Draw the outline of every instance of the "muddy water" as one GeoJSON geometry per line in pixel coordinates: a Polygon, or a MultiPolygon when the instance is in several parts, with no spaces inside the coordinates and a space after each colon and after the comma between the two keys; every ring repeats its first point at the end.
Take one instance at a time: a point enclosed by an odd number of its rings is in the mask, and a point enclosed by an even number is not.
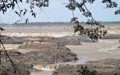
{"type": "Polygon", "coordinates": [[[99,59],[114,58],[119,59],[120,53],[120,49],[118,47],[120,44],[118,39],[106,39],[108,40],[104,39],[106,40],[103,39],[101,40],[97,41],[99,42],[93,43],[82,43],[82,45],[78,46],[72,46],[74,45],[70,46],[71,45],[67,46],[73,53],[76,53],[78,58],[80,59],[84,57],[88,58],[89,59],[99,59]]]}
{"type": "MultiPolygon", "coordinates": [[[[92,43],[82,43],[82,45],[67,45],[67,46],[73,53],[77,54],[77,56],[79,60],[75,62],[66,62],[53,64],[53,65],[57,65],[64,64],[62,65],[68,64],[72,65],[79,64],[85,64],[85,62],[90,61],[92,61],[100,59],[112,58],[116,58],[117,59],[118,57],[118,60],[120,56],[120,52],[118,47],[120,44],[118,41],[118,39],[112,39],[114,40],[109,39],[107,40],[99,40],[98,42],[92,43]]],[[[51,70],[47,71],[35,72],[31,72],[31,75],[52,75],[52,72],[54,71],[50,71],[51,70]]]]}

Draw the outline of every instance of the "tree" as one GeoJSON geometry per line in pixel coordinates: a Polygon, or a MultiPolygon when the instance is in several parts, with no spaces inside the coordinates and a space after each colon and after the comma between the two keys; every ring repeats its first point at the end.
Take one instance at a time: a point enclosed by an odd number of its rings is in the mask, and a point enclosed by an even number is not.
{"type": "MultiPolygon", "coordinates": [[[[92,14],[88,8],[86,7],[86,3],[88,3],[93,4],[95,0],[82,0],[78,2],[75,0],[69,0],[69,2],[66,6],[68,9],[73,11],[73,19],[72,17],[71,22],[74,22],[77,26],[74,27],[75,30],[74,31],[75,33],[78,32],[81,34],[79,35],[86,34],[90,37],[90,39],[94,41],[97,40],[99,40],[97,39],[102,37],[100,36],[104,36],[107,32],[105,29],[105,31],[101,31],[101,28],[104,28],[104,25],[100,25],[100,23],[99,23],[93,18],[92,14]],[[74,10],[78,9],[77,8],[81,11],[79,12],[83,14],[82,15],[86,17],[90,17],[92,19],[88,19],[88,22],[87,20],[86,24],[91,25],[91,27],[86,29],[85,30],[84,26],[80,25],[77,17],[74,16],[74,10]],[[93,25],[94,25],[96,26],[93,27],[93,25]]],[[[6,13],[8,9],[13,9],[14,11],[15,7],[18,7],[19,8],[18,12],[17,10],[15,10],[15,14],[17,14],[20,18],[19,20],[14,23],[17,23],[22,20],[23,20],[23,18],[26,14],[28,12],[34,17],[36,17],[37,14],[36,13],[34,10],[35,7],[41,8],[44,7],[48,7],[49,5],[49,0],[2,0],[0,2],[0,11],[2,11],[4,15],[6,13]],[[25,1],[25,3],[29,5],[29,9],[26,8],[22,9],[20,8],[19,4],[24,2],[25,1]]],[[[102,3],[106,3],[106,8],[113,8],[118,6],[118,4],[117,3],[112,1],[113,0],[102,0],[102,3]]],[[[116,12],[115,10],[115,14],[120,14],[120,10],[119,8],[116,12]]],[[[28,23],[29,22],[29,18],[26,18],[25,23],[28,23]]]]}
{"type": "MultiPolygon", "coordinates": [[[[81,0],[81,2],[77,2],[76,0],[69,0],[69,4],[66,5],[66,6],[68,9],[73,11],[73,19],[72,17],[71,22],[73,22],[78,26],[74,26],[74,30],[75,34],[77,32],[79,32],[80,35],[85,34],[87,34],[91,40],[95,41],[99,39],[97,38],[102,38],[100,37],[105,36],[106,33],[107,35],[107,30],[103,30],[102,32],[101,28],[105,28],[105,26],[104,25],[100,25],[100,23],[96,21],[93,17],[91,12],[90,11],[86,6],[86,2],[87,3],[93,4],[95,0],[81,0]],[[80,24],[77,17],[74,16],[74,10],[78,9],[77,8],[79,9],[83,16],[92,18],[91,19],[87,19],[89,20],[85,23],[92,26],[89,28],[84,28],[84,26],[80,25],[80,24]]],[[[102,0],[102,3],[106,3],[106,8],[113,8],[118,6],[118,4],[117,3],[112,1],[113,0],[102,0]]],[[[115,10],[115,15],[118,14],[120,14],[120,10],[119,8],[116,12],[115,10]]]]}
{"type": "Polygon", "coordinates": [[[76,75],[98,75],[98,72],[96,70],[90,71],[87,66],[83,67],[85,66],[81,66],[80,68],[81,69],[76,71],[76,75]]]}
{"type": "MultiPolygon", "coordinates": [[[[68,9],[73,11],[73,19],[72,17],[71,22],[73,22],[78,26],[74,26],[74,31],[75,33],[78,32],[81,34],[79,35],[86,34],[90,37],[90,39],[94,41],[98,40],[98,38],[100,38],[106,34],[107,32],[106,30],[102,31],[101,28],[105,28],[104,25],[100,25],[100,23],[99,23],[93,18],[92,14],[88,8],[86,7],[86,3],[88,3],[93,4],[95,0],[82,0],[78,2],[75,0],[69,0],[69,2],[66,6],[67,9],[68,7],[68,9]],[[89,20],[85,23],[92,26],[89,27],[91,28],[84,28],[84,26],[80,25],[80,24],[77,17],[74,16],[74,10],[78,9],[77,8],[81,11],[79,12],[83,14],[82,15],[86,17],[90,17],[92,19],[87,19],[89,20]]],[[[13,9],[15,13],[16,14],[21,18],[14,23],[17,23],[22,20],[23,20],[23,18],[26,14],[27,13],[29,12],[31,15],[31,16],[36,17],[37,15],[35,11],[34,10],[35,7],[41,8],[44,7],[48,7],[49,5],[49,0],[1,0],[0,3],[0,11],[3,12],[4,15],[6,13],[8,9],[13,9]],[[26,8],[22,9],[21,9],[19,5],[21,3],[27,3],[25,4],[29,5],[29,9],[26,8]],[[16,8],[14,7],[18,7],[19,9],[18,11],[14,9],[16,8]]],[[[100,0],[103,2],[101,3],[106,3],[106,8],[113,8],[118,6],[118,4],[117,3],[112,1],[113,0],[100,0]]],[[[118,14],[120,14],[120,9],[119,9],[116,11],[115,12],[116,16],[118,14]]],[[[29,22],[29,18],[26,18],[25,23],[28,23],[29,22]]]]}
{"type": "MultiPolygon", "coordinates": [[[[97,39],[102,37],[100,36],[104,36],[107,32],[108,31],[102,31],[101,28],[104,28],[104,25],[100,25],[93,17],[91,12],[90,11],[86,6],[86,4],[87,2],[91,4],[94,3],[95,0],[81,0],[81,2],[77,2],[76,0],[69,0],[69,4],[66,5],[66,7],[70,10],[74,11],[77,7],[79,9],[82,14],[83,12],[83,16],[92,18],[90,19],[85,23],[92,26],[89,28],[84,28],[84,26],[80,25],[77,17],[74,16],[74,12],[73,15],[73,19],[72,17],[71,22],[73,22],[78,26],[74,26],[74,30],[75,28],[74,32],[77,33],[75,32],[80,32],[80,35],[85,34],[87,34],[90,38],[90,39],[94,41],[99,40],[97,39]],[[97,27],[93,28],[93,26],[94,25],[97,27]]],[[[15,14],[17,14],[20,18],[19,20],[14,23],[17,23],[22,20],[23,20],[23,18],[26,14],[27,12],[31,13],[31,16],[36,17],[36,12],[34,11],[34,7],[38,7],[39,8],[44,7],[48,7],[49,5],[49,0],[0,0],[0,11],[4,14],[6,13],[8,9],[10,9],[14,10],[16,6],[17,7],[19,8],[18,12],[17,10],[15,10],[15,14]],[[23,3],[23,1],[26,1],[26,4],[28,4],[30,8],[31,9],[21,9],[19,5],[21,3],[23,3]]],[[[106,3],[106,8],[113,8],[118,6],[116,2],[114,2],[111,0],[102,0],[103,3],[106,3]]],[[[119,9],[116,11],[115,12],[116,16],[118,14],[120,14],[120,9],[119,9]]],[[[28,23],[29,22],[29,18],[26,18],[25,23],[28,23]]],[[[7,54],[6,52],[6,56],[7,55],[9,59],[10,59],[8,55],[7,54]]],[[[88,69],[86,68],[85,68],[86,70],[88,69]]],[[[14,69],[16,69],[15,67],[14,69]]]]}
{"type": "MultiPolygon", "coordinates": [[[[19,10],[18,11],[16,10],[14,11],[16,15],[17,14],[20,18],[20,19],[14,23],[17,23],[22,20],[23,20],[23,18],[26,14],[28,12],[34,17],[36,17],[36,12],[34,12],[34,7],[38,7],[39,8],[44,7],[48,7],[49,5],[49,0],[0,0],[0,10],[4,15],[6,13],[8,9],[10,9],[14,10],[16,6],[17,7],[18,7],[19,10]],[[21,3],[27,3],[25,4],[29,5],[29,9],[26,8],[22,9],[21,9],[19,5],[21,3]],[[24,2],[25,1],[27,2],[24,2]]],[[[28,17],[27,19],[26,17],[25,23],[28,23],[29,21],[28,17]]]]}

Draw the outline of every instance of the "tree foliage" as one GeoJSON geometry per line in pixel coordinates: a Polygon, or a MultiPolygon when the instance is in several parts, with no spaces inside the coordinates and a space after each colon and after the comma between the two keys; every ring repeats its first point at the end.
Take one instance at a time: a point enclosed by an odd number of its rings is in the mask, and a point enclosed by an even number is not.
{"type": "Polygon", "coordinates": [[[78,70],[76,71],[76,75],[98,75],[98,72],[96,70],[90,71],[87,66],[83,67],[85,66],[81,66],[80,70],[78,70]]]}
{"type": "MultiPolygon", "coordinates": [[[[25,16],[27,12],[31,13],[31,16],[36,17],[36,12],[34,11],[34,7],[38,7],[39,8],[44,7],[48,7],[49,5],[49,0],[26,0],[26,4],[30,4],[29,5],[30,10],[26,9],[28,8],[22,9],[21,9],[19,5],[21,2],[22,4],[24,0],[0,0],[0,12],[1,10],[4,15],[6,13],[8,9],[12,8],[14,11],[15,7],[18,7],[19,8],[18,12],[17,10],[15,10],[15,14],[16,14],[20,17],[22,18],[14,23],[17,23],[23,19],[23,16],[25,16]]],[[[28,23],[29,21],[28,17],[25,21],[25,23],[28,23]]]]}
{"type": "MultiPolygon", "coordinates": [[[[81,66],[79,70],[76,71],[76,75],[104,75],[102,74],[98,74],[100,73],[95,70],[92,70],[92,71],[87,68],[89,67],[85,66],[81,66]]],[[[116,75],[118,74],[113,74],[116,75]]]]}
{"type": "MultiPolygon", "coordinates": [[[[73,15],[73,19],[72,17],[71,22],[73,22],[78,26],[74,26],[74,30],[75,34],[77,32],[79,32],[80,35],[85,34],[87,34],[91,40],[95,41],[99,39],[97,38],[101,38],[103,35],[104,37],[107,32],[107,30],[101,30],[102,28],[106,28],[104,27],[106,26],[102,25],[93,18],[92,14],[88,8],[86,7],[86,3],[88,3],[93,4],[95,0],[81,0],[81,3],[80,1],[78,2],[75,0],[69,0],[69,4],[66,5],[66,9],[67,7],[68,9],[73,11],[77,9],[79,9],[79,10],[82,14],[84,16],[88,18],[88,17],[92,19],[88,19],[86,23],[87,25],[91,25],[91,27],[90,28],[86,28],[82,25],[80,25],[80,22],[79,22],[77,17],[74,16],[74,12],[73,15]],[[94,28],[93,26],[94,24],[94,28]]],[[[102,0],[102,3],[106,3],[106,8],[113,8],[118,6],[118,4],[117,3],[110,0],[102,0]]],[[[114,13],[116,14],[120,14],[120,10],[118,10],[114,13]]]]}

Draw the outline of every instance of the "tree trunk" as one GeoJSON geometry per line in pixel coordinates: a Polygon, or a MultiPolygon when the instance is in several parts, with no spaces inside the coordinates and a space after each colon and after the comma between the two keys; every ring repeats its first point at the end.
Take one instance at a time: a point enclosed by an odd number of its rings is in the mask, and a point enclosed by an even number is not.
{"type": "Polygon", "coordinates": [[[1,63],[1,49],[0,51],[0,65],[1,63]]]}
{"type": "Polygon", "coordinates": [[[2,53],[1,49],[2,51],[1,46],[1,42],[0,45],[0,65],[1,63],[1,51],[2,53]]]}

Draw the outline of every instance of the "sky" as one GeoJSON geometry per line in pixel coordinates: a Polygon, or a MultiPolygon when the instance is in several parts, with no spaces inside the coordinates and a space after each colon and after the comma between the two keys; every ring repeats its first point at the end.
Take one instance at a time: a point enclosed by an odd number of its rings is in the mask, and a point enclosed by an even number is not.
{"type": "MultiPolygon", "coordinates": [[[[31,17],[31,14],[27,13],[27,16],[26,14],[21,22],[24,22],[26,18],[29,18],[29,22],[70,22],[70,21],[72,17],[72,11],[68,9],[65,7],[68,2],[69,4],[69,0],[50,0],[50,2],[49,7],[45,7],[40,9],[38,8],[33,9],[36,11],[37,15],[37,16],[35,19],[32,15],[31,17]]],[[[91,12],[95,20],[100,21],[120,21],[120,15],[114,15],[114,11],[118,9],[120,6],[120,0],[112,0],[118,3],[118,8],[106,9],[105,10],[106,4],[103,4],[101,1],[103,0],[94,0],[96,1],[92,4],[86,4],[87,7],[91,12]]],[[[20,17],[17,17],[19,16],[15,14],[13,10],[9,9],[5,15],[2,14],[2,12],[0,12],[0,21],[3,23],[13,23],[20,19],[20,17]]],[[[78,9],[77,8],[74,12],[75,16],[78,17],[80,22],[82,21],[86,22],[88,18],[84,17],[81,12],[80,13],[78,9]]],[[[24,3],[20,4],[19,5],[21,9],[27,8],[25,9],[29,9],[29,6],[24,3]]],[[[18,7],[16,7],[15,10],[18,10],[18,7]]],[[[77,0],[79,1],[81,0],[77,0]]]]}

